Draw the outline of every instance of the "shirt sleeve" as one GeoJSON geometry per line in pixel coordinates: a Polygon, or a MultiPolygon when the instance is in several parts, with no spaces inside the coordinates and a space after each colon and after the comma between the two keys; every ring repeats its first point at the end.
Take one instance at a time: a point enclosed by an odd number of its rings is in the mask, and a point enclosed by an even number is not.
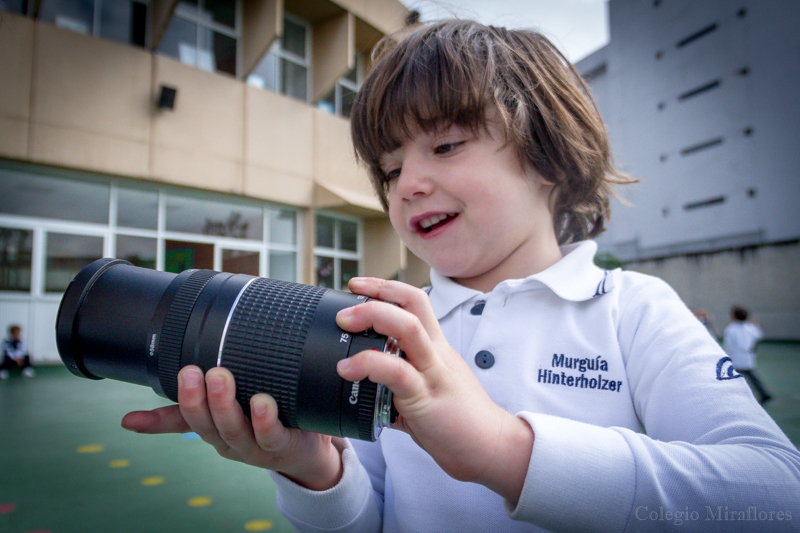
{"type": "Polygon", "coordinates": [[[754,343],[762,339],[763,337],[763,332],[757,324],[753,323],[748,323],[748,328],[751,333],[752,337],[753,337],[754,343]]]}
{"type": "Polygon", "coordinates": [[[619,336],[635,408],[646,434],[623,428],[604,428],[534,413],[519,414],[534,428],[535,440],[524,489],[517,507],[507,509],[512,518],[531,522],[554,531],[649,531],[670,529],[678,525],[685,531],[794,531],[800,516],[800,454],[765,411],[758,405],[744,379],[716,374],[717,363],[726,355],[666,283],[640,279],[624,293],[630,300],[621,303],[619,336]]]}
{"type": "Polygon", "coordinates": [[[359,533],[380,532],[382,525],[382,499],[377,499],[371,485],[369,474],[361,463],[351,443],[347,440],[347,445],[342,454],[344,470],[343,477],[335,487],[325,491],[313,491],[300,486],[277,472],[269,472],[277,488],[277,501],[279,510],[298,532],[311,532],[330,531],[359,533]]]}

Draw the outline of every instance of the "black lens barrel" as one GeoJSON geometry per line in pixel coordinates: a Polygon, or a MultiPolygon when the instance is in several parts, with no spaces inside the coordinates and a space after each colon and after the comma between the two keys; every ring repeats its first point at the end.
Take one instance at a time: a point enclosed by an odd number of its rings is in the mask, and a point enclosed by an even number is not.
{"type": "Polygon", "coordinates": [[[63,361],[74,374],[93,379],[108,378],[152,387],[157,393],[177,402],[177,373],[188,364],[198,365],[204,372],[216,365],[228,368],[235,377],[238,401],[249,416],[249,398],[263,391],[275,397],[281,422],[288,427],[373,441],[384,426],[385,413],[391,408],[391,392],[367,380],[353,383],[342,380],[335,371],[338,361],[365,349],[388,350],[387,338],[371,330],[354,335],[336,326],[335,317],[339,310],[363,302],[368,298],[340,291],[265,278],[203,270],[189,270],[177,275],[136,267],[122,260],[101,259],[84,268],[70,284],[61,302],[56,327],[57,345],[63,361]]]}

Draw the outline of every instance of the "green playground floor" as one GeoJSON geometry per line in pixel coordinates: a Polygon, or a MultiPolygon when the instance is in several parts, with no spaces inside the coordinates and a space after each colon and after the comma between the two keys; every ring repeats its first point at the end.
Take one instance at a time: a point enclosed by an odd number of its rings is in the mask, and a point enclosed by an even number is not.
{"type": "MultiPolygon", "coordinates": [[[[106,533],[292,531],[275,507],[275,488],[265,472],[223,459],[193,435],[134,435],[120,428],[121,417],[130,410],[148,409],[169,403],[144,387],[106,380],[97,382],[75,377],[62,367],[39,367],[35,378],[27,379],[18,374],[0,383],[0,533],[106,533]]],[[[796,445],[800,443],[800,343],[762,343],[759,347],[759,375],[775,399],[765,407],[796,445]]]]}
{"type": "Polygon", "coordinates": [[[107,380],[93,381],[76,377],[62,367],[39,367],[35,378],[24,378],[18,374],[0,384],[0,533],[179,533],[267,531],[288,532],[293,530],[276,509],[274,485],[266,472],[220,458],[213,449],[193,435],[137,435],[120,428],[121,417],[130,410],[154,408],[171,402],[157,396],[150,388],[107,380]]]}

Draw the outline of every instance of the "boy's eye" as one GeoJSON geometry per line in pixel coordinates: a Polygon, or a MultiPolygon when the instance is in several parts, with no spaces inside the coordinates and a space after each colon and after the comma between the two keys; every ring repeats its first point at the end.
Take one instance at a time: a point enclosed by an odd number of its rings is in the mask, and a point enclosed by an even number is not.
{"type": "Polygon", "coordinates": [[[397,168],[388,171],[384,173],[384,178],[386,182],[394,180],[399,177],[401,170],[401,168],[397,168]]]}
{"type": "Polygon", "coordinates": [[[465,143],[462,141],[458,141],[460,142],[447,143],[439,145],[434,148],[434,153],[438,155],[446,154],[446,153],[450,152],[465,143]]]}

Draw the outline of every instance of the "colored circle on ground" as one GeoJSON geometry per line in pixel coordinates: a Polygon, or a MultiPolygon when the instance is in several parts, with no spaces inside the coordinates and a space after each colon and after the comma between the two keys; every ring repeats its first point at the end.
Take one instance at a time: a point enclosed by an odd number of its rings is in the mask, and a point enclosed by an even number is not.
{"type": "Polygon", "coordinates": [[[142,479],[141,484],[145,486],[154,486],[163,484],[165,482],[165,478],[162,476],[153,476],[142,479]]]}
{"type": "Polygon", "coordinates": [[[244,527],[246,531],[263,531],[271,529],[273,527],[273,523],[269,520],[253,520],[246,523],[244,527]]]}
{"type": "Polygon", "coordinates": [[[212,501],[211,497],[205,496],[199,496],[188,499],[187,504],[191,507],[203,507],[211,505],[212,501]]]}
{"type": "Polygon", "coordinates": [[[3,514],[12,512],[16,510],[16,506],[14,504],[8,503],[6,504],[0,504],[0,514],[3,514]]]}
{"type": "Polygon", "coordinates": [[[92,453],[98,453],[104,451],[104,446],[100,444],[90,444],[88,445],[84,445],[80,446],[76,449],[77,453],[87,454],[92,453]]]}

